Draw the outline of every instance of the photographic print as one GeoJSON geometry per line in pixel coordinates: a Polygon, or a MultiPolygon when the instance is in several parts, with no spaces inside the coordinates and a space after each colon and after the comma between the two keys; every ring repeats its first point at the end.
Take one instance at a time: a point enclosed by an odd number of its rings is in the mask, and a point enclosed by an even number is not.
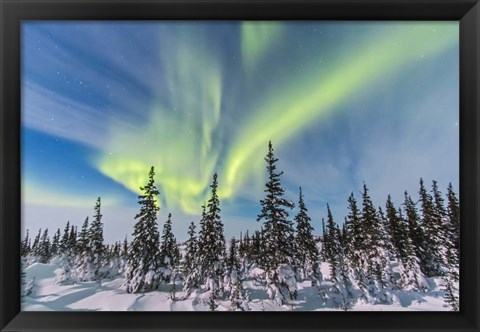
{"type": "Polygon", "coordinates": [[[453,21],[21,21],[21,165],[22,218],[21,259],[21,311],[459,311],[460,202],[459,191],[459,22],[453,21]]]}

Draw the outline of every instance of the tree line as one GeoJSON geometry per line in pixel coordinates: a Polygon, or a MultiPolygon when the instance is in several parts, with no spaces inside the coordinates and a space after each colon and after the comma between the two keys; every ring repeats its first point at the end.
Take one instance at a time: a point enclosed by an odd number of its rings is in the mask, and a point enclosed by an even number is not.
{"type": "Polygon", "coordinates": [[[426,291],[429,287],[426,278],[440,276],[444,280],[445,305],[454,310],[459,310],[458,288],[460,215],[459,200],[450,183],[447,189],[446,202],[435,180],[429,192],[421,178],[417,201],[405,192],[402,207],[395,207],[389,195],[383,208],[374,206],[365,183],[359,203],[352,192],[348,199],[348,213],[341,227],[334,219],[328,205],[326,222],[322,219],[322,236],[315,238],[311,221],[301,188],[298,197],[298,212],[293,219],[289,217],[295,204],[284,197],[285,190],[281,183],[282,172],[277,169],[277,161],[270,141],[265,159],[268,178],[260,204],[261,210],[257,218],[262,227],[251,235],[247,231],[237,239],[233,238],[226,245],[218,193],[218,175],[213,174],[209,199],[203,206],[198,233],[194,221],[188,227],[188,239],[180,245],[172,232],[172,217],[169,213],[160,235],[158,220],[159,206],[154,167],[150,168],[147,184],[140,188],[142,194],[138,196],[139,211],[136,216],[131,241],[104,244],[100,196],[96,201],[92,221],[87,217],[79,230],[68,222],[62,232],[59,228],[50,239],[47,229],[39,231],[32,241],[28,229],[21,245],[22,267],[35,262],[60,264],[62,271],[55,280],[61,284],[92,281],[100,282],[106,278],[124,277],[123,289],[129,293],[139,293],[157,290],[163,282],[171,285],[170,299],[177,300],[177,288],[180,284],[184,299],[194,292],[209,292],[207,304],[212,311],[217,308],[219,299],[229,299],[231,310],[249,310],[250,297],[244,286],[244,280],[252,280],[263,286],[272,300],[278,305],[288,304],[297,297],[297,282],[309,280],[327,305],[348,311],[356,302],[375,303],[391,303],[393,290],[426,291]],[[329,262],[330,277],[322,276],[320,262],[329,262]]]}

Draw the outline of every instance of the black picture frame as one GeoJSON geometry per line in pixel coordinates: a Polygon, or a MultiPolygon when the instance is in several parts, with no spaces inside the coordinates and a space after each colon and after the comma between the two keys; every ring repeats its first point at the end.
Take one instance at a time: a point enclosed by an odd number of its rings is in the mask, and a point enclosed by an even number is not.
{"type": "Polygon", "coordinates": [[[477,0],[324,0],[305,1],[281,0],[274,1],[258,0],[123,0],[118,1],[96,0],[0,0],[1,22],[1,53],[0,172],[0,331],[122,331],[173,330],[177,331],[248,330],[255,331],[278,330],[322,330],[461,331],[479,331],[480,268],[479,243],[479,213],[480,101],[480,5],[477,0]],[[460,152],[461,248],[460,312],[316,312],[299,312],[285,313],[265,312],[225,313],[197,312],[188,313],[178,312],[20,312],[20,258],[19,250],[21,217],[20,194],[21,167],[20,150],[20,21],[25,20],[128,20],[194,19],[199,20],[309,20],[317,19],[332,20],[458,20],[460,24],[460,152]]]}

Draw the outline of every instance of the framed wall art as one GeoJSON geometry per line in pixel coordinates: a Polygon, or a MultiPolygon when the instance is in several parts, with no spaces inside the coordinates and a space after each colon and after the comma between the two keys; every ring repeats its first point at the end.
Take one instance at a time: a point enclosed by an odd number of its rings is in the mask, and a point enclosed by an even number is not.
{"type": "Polygon", "coordinates": [[[479,23],[480,5],[475,1],[300,1],[2,1],[1,216],[1,331],[72,330],[419,330],[478,331],[478,288],[479,23]]]}

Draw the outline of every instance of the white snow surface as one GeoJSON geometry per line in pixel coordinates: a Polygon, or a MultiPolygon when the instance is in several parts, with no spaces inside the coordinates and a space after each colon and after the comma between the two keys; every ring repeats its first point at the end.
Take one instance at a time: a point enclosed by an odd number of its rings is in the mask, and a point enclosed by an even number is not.
{"type": "MultiPolygon", "coordinates": [[[[25,269],[26,275],[25,280],[28,284],[32,279],[34,284],[32,295],[22,297],[22,311],[208,311],[209,292],[198,290],[187,296],[185,292],[177,291],[175,302],[170,299],[171,284],[162,284],[159,290],[140,294],[129,294],[122,289],[123,277],[112,280],[105,279],[101,283],[93,282],[84,282],[71,285],[55,285],[55,278],[60,269],[54,264],[47,264],[35,263],[25,269]]],[[[341,309],[326,307],[324,299],[319,295],[319,289],[311,285],[311,281],[297,282],[298,294],[297,299],[281,306],[276,305],[268,296],[264,286],[252,279],[244,281],[244,286],[248,293],[251,300],[249,306],[252,311],[337,311],[341,309]]],[[[430,287],[428,291],[424,293],[408,291],[392,291],[393,297],[393,304],[375,304],[358,302],[353,306],[352,311],[449,311],[444,305],[444,293],[441,289],[443,281],[440,277],[427,279],[430,287]]],[[[319,287],[328,287],[329,268],[328,263],[322,263],[321,270],[324,278],[319,287]]],[[[218,311],[227,311],[231,307],[227,296],[218,300],[218,311]]],[[[182,286],[179,281],[176,286],[177,290],[181,290],[182,286]]],[[[262,270],[258,269],[253,274],[261,274],[262,270]]]]}

